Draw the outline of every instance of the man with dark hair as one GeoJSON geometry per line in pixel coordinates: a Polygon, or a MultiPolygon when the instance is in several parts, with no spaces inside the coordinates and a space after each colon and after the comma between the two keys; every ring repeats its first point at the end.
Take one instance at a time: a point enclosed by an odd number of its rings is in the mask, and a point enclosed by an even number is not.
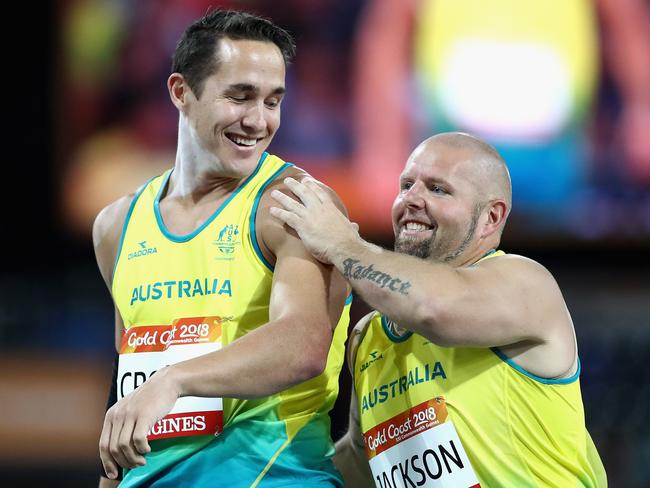
{"type": "MultiPolygon", "coordinates": [[[[98,265],[116,306],[116,349],[120,352],[115,388],[118,401],[107,411],[99,444],[105,475],[115,481],[124,467],[122,486],[341,486],[341,479],[333,464],[328,412],[336,399],[349,317],[348,286],[337,271],[313,258],[296,235],[270,216],[270,190],[286,191],[280,175],[302,180],[306,172],[265,152],[280,124],[280,108],[285,89],[285,69],[295,50],[291,36],[268,21],[245,13],[216,10],[195,22],[185,31],[174,55],[173,71],[167,82],[171,100],[179,111],[178,147],[173,168],[144,184],[138,191],[107,206],[95,219],[93,237],[98,265]]],[[[117,484],[103,476],[99,485],[117,484]]]]}
{"type": "Polygon", "coordinates": [[[348,360],[354,382],[348,433],[337,444],[336,462],[348,486],[561,487],[605,487],[607,483],[602,463],[586,429],[579,381],[580,365],[573,325],[557,282],[545,268],[534,261],[497,250],[511,204],[511,182],[504,161],[490,145],[464,133],[442,133],[425,140],[413,151],[402,172],[392,211],[396,253],[381,249],[360,238],[354,225],[333,205],[326,192],[316,184],[287,179],[286,183],[302,204],[277,191],[272,195],[281,205],[270,212],[297,231],[307,247],[321,262],[335,265],[370,306],[377,309],[358,322],[349,341],[348,360]]]}
{"type": "Polygon", "coordinates": [[[232,40],[254,40],[264,42],[270,42],[276,45],[280,52],[286,65],[290,63],[295,55],[296,46],[293,39],[289,33],[278,27],[268,20],[244,12],[232,11],[217,11],[204,17],[190,25],[182,35],[172,58],[172,72],[183,74],[189,86],[197,97],[201,96],[204,80],[209,76],[217,71],[220,62],[219,53],[214,51],[214,43],[224,38],[228,38],[232,40]]]}

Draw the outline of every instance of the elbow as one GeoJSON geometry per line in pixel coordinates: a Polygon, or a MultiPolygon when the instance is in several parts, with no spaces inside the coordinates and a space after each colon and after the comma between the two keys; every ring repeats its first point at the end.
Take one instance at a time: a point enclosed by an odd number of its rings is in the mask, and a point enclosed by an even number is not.
{"type": "Polygon", "coordinates": [[[322,348],[309,348],[309,349],[301,353],[302,357],[298,371],[299,381],[302,382],[312,379],[320,375],[326,370],[328,350],[323,351],[322,348]]]}
{"type": "Polygon", "coordinates": [[[417,332],[427,336],[436,335],[440,326],[441,321],[440,319],[441,313],[440,306],[433,300],[419,303],[413,310],[413,314],[412,327],[417,328],[417,332]]]}
{"type": "Polygon", "coordinates": [[[300,375],[299,382],[302,382],[310,380],[319,376],[325,371],[326,362],[319,362],[313,361],[308,364],[305,364],[301,370],[300,375]]]}
{"type": "Polygon", "coordinates": [[[287,379],[291,385],[295,385],[314,378],[322,374],[326,369],[328,357],[333,338],[333,332],[329,317],[313,314],[297,316],[287,323],[287,338],[283,343],[281,356],[284,360],[284,370],[288,375],[287,379]]]}
{"type": "Polygon", "coordinates": [[[331,332],[327,337],[323,337],[321,341],[316,341],[313,337],[309,338],[309,345],[298,349],[297,355],[298,363],[296,370],[299,382],[307,381],[320,375],[325,371],[332,338],[331,332]]]}
{"type": "Polygon", "coordinates": [[[415,324],[418,329],[417,332],[436,344],[443,347],[449,347],[457,345],[453,334],[453,330],[450,330],[449,324],[453,323],[450,316],[442,306],[438,303],[428,302],[430,303],[423,303],[417,310],[415,324]]]}
{"type": "Polygon", "coordinates": [[[431,342],[441,347],[454,347],[459,345],[458,341],[449,335],[440,333],[427,337],[431,342]]]}

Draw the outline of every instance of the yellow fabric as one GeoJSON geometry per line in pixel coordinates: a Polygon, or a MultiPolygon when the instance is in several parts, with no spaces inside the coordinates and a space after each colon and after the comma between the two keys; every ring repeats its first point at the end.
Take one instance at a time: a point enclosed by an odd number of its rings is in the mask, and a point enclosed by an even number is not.
{"type": "MultiPolygon", "coordinates": [[[[215,316],[222,317],[222,342],[225,346],[268,321],[268,309],[273,273],[256,246],[254,225],[256,206],[264,186],[290,165],[277,157],[265,154],[256,170],[239,188],[198,230],[186,236],[174,236],[164,226],[157,208],[160,195],[166,185],[170,171],[150,181],[136,198],[128,215],[114,275],[113,297],[127,328],[143,325],[169,324],[176,318],[215,316]]],[[[338,376],[343,360],[350,305],[347,304],[336,329],[325,372],[320,376],[270,397],[253,400],[224,399],[224,427],[248,418],[280,420],[285,422],[286,435],[290,440],[316,413],[325,414],[332,406],[338,393],[338,376]]]]}
{"type": "Polygon", "coordinates": [[[439,347],[418,334],[396,336],[392,333],[385,318],[376,313],[367,327],[354,359],[354,383],[357,393],[361,428],[364,432],[414,406],[438,396],[445,398],[449,414],[482,487],[605,487],[607,483],[602,463],[586,429],[578,375],[564,380],[544,380],[518,370],[497,349],[460,347],[454,348],[439,347]]]}
{"type": "MultiPolygon", "coordinates": [[[[574,109],[583,110],[591,98],[596,87],[598,68],[598,49],[597,26],[592,0],[421,0],[418,4],[416,23],[415,60],[419,73],[430,83],[437,83],[453,49],[458,43],[469,40],[535,45],[552,50],[568,73],[574,109]]],[[[484,70],[491,70],[490,59],[482,60],[484,70]]]]}

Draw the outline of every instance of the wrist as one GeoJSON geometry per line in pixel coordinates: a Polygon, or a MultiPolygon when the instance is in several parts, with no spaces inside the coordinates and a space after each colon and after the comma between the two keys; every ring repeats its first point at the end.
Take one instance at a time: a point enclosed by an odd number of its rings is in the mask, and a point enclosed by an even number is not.
{"type": "Polygon", "coordinates": [[[184,376],[179,362],[178,364],[170,365],[163,368],[156,373],[156,375],[160,375],[161,380],[164,384],[163,388],[165,388],[169,391],[174,393],[177,398],[187,395],[186,390],[186,386],[183,380],[184,376]]]}
{"type": "Polygon", "coordinates": [[[346,261],[349,259],[357,260],[362,259],[363,255],[370,250],[373,245],[365,241],[357,234],[351,237],[351,238],[332,247],[332,252],[333,256],[330,256],[332,263],[342,272],[346,261]]]}

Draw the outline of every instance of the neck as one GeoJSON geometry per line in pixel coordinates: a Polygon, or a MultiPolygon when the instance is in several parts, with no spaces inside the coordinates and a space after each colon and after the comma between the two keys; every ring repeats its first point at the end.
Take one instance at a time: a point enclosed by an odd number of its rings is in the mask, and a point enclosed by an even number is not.
{"type": "Polygon", "coordinates": [[[241,182],[241,179],[219,176],[209,171],[201,172],[197,172],[187,169],[184,171],[177,165],[171,175],[169,181],[168,186],[164,194],[164,198],[186,201],[190,204],[195,204],[207,198],[214,198],[219,199],[235,190],[241,182]]]}
{"type": "Polygon", "coordinates": [[[458,258],[451,262],[449,264],[457,268],[471,266],[484,257],[497,249],[498,244],[493,245],[489,244],[485,244],[478,247],[469,253],[465,253],[461,254],[458,258]]]}
{"type": "Polygon", "coordinates": [[[229,174],[221,160],[212,153],[201,146],[195,130],[188,124],[186,119],[181,115],[179,122],[179,127],[177,151],[174,169],[165,192],[165,198],[176,198],[186,200],[191,200],[194,204],[209,194],[219,197],[234,190],[244,178],[240,175],[235,176],[229,174]]]}

